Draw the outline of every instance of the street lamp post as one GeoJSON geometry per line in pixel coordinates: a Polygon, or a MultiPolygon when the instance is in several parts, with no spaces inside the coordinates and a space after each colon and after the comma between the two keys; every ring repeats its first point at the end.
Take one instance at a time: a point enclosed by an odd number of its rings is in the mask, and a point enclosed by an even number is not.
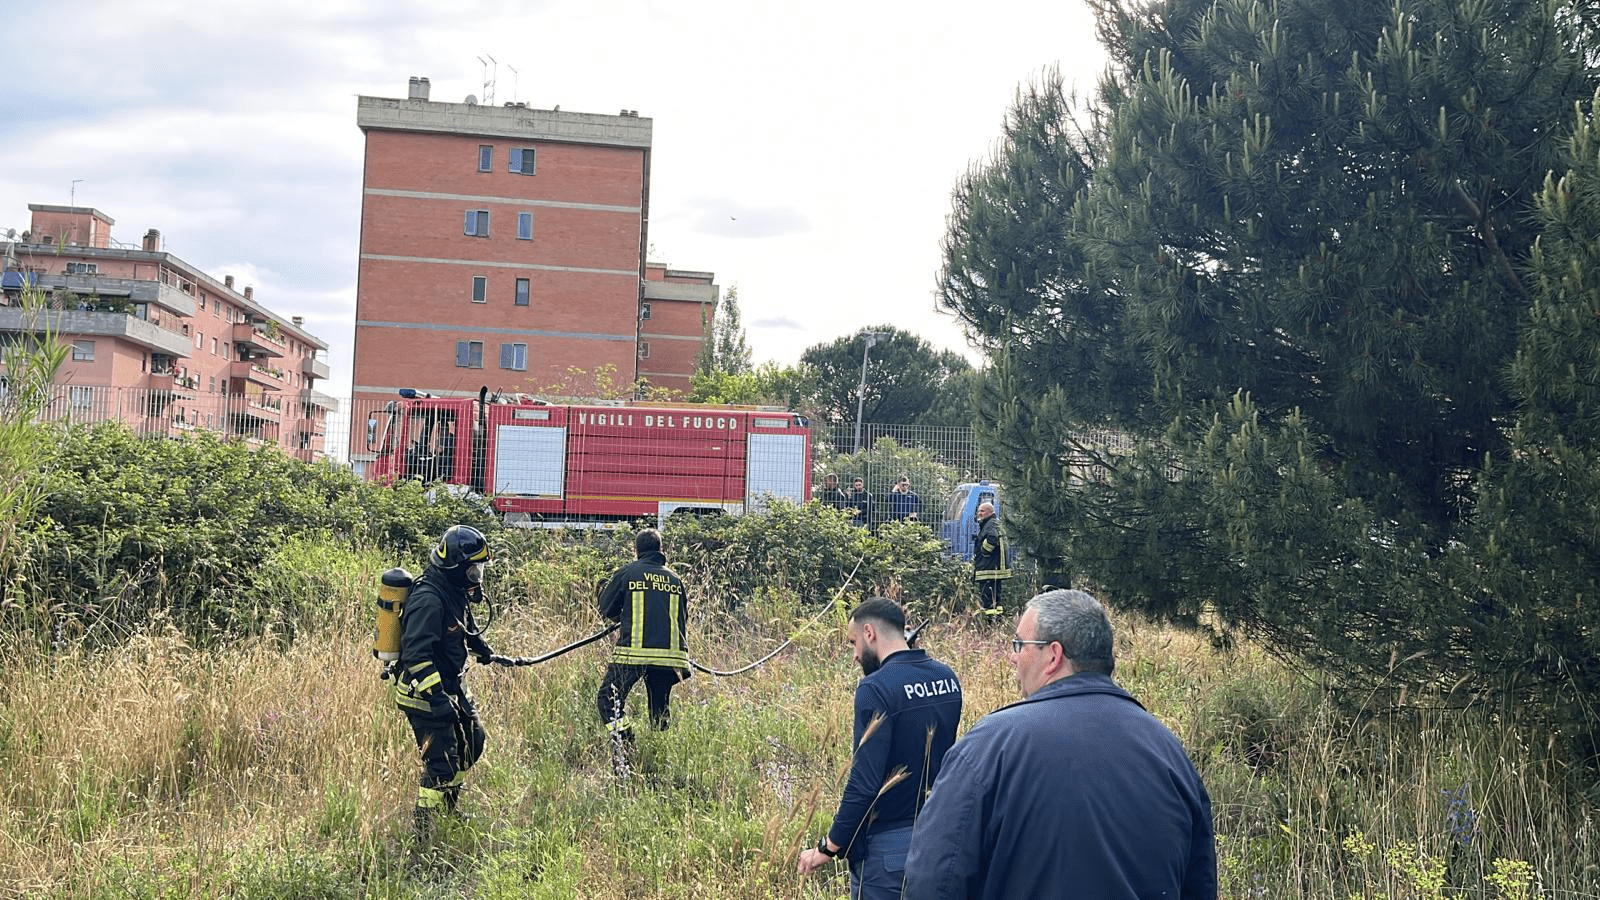
{"type": "Polygon", "coordinates": [[[858,389],[858,407],[855,428],[855,437],[854,446],[855,452],[859,453],[861,449],[862,427],[862,420],[864,413],[864,396],[866,384],[868,357],[869,350],[876,342],[878,338],[888,333],[867,331],[862,333],[865,340],[863,350],[863,359],[860,383],[858,389]]]}

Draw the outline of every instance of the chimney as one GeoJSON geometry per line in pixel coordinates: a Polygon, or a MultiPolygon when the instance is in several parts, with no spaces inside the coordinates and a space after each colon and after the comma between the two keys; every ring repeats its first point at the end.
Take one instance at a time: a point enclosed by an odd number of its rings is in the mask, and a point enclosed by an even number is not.
{"type": "Polygon", "coordinates": [[[243,296],[246,301],[252,300],[253,292],[253,286],[246,286],[243,292],[243,296]]]}
{"type": "Polygon", "coordinates": [[[426,77],[420,77],[412,76],[409,82],[409,99],[426,101],[429,99],[430,87],[429,79],[426,77]]]}
{"type": "Polygon", "coordinates": [[[152,227],[146,233],[143,238],[143,250],[149,252],[159,252],[160,248],[160,231],[152,227]]]}
{"type": "Polygon", "coordinates": [[[298,328],[302,328],[304,323],[304,316],[292,316],[291,321],[294,327],[298,328]]]}
{"type": "Polygon", "coordinates": [[[224,282],[226,289],[232,290],[234,286],[234,277],[231,273],[227,275],[225,275],[224,282]]]}

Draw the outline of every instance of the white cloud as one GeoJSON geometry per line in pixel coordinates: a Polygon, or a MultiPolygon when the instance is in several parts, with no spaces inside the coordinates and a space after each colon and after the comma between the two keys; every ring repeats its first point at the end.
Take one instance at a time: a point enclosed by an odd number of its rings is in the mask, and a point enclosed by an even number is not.
{"type": "Polygon", "coordinates": [[[1057,62],[1085,88],[1103,63],[1084,7],[1041,0],[876,4],[830,0],[784,7],[733,0],[471,0],[444,5],[428,0],[222,0],[201,4],[171,0],[64,0],[7,10],[8,44],[8,131],[0,147],[0,227],[26,227],[29,202],[90,204],[115,218],[114,238],[131,243],[158,227],[170,251],[216,275],[233,272],[263,303],[331,342],[332,394],[348,386],[361,184],[362,137],[354,122],[356,95],[404,96],[409,75],[429,76],[435,100],[490,99],[605,113],[632,108],[653,119],[651,259],[716,273],[719,284],[736,284],[756,359],[792,363],[806,347],[887,320],[944,347],[965,348],[958,323],[935,311],[932,294],[950,189],[972,161],[989,154],[1017,85],[1057,62]]]}

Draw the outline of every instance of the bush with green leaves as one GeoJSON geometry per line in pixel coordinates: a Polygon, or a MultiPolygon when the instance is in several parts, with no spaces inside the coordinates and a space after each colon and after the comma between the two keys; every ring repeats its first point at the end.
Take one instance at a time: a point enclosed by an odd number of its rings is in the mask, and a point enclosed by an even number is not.
{"type": "Polygon", "coordinates": [[[24,536],[31,543],[25,602],[6,611],[29,631],[61,640],[79,636],[92,644],[123,638],[158,616],[167,616],[193,641],[235,637],[291,625],[307,610],[308,597],[283,597],[281,572],[267,570],[296,558],[315,564],[307,552],[279,556],[290,543],[414,556],[451,524],[463,522],[493,531],[500,525],[483,500],[432,491],[413,481],[390,487],[361,482],[353,473],[326,462],[311,464],[204,433],[180,441],[143,439],[115,424],[57,432],[54,463],[33,476],[43,496],[38,519],[24,536]]]}
{"type": "Polygon", "coordinates": [[[970,572],[962,562],[945,557],[935,533],[919,523],[887,523],[875,531],[851,525],[849,514],[814,502],[800,505],[778,500],[765,513],[734,517],[685,518],[669,520],[665,537],[681,575],[703,581],[710,597],[718,597],[727,608],[735,609],[760,594],[791,593],[807,605],[827,604],[848,580],[854,595],[887,595],[903,601],[946,604],[961,597],[970,572]]]}

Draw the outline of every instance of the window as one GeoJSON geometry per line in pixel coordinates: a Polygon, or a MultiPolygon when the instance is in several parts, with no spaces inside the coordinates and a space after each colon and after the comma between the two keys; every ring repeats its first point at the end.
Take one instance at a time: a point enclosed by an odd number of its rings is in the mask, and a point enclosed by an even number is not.
{"type": "Polygon", "coordinates": [[[69,386],[69,404],[73,409],[84,410],[90,409],[94,404],[94,388],[86,386],[69,386]]]}
{"type": "Polygon", "coordinates": [[[500,368],[521,371],[525,371],[527,367],[527,344],[523,343],[500,344],[500,368]]]}
{"type": "Polygon", "coordinates": [[[487,276],[473,276],[472,287],[472,302],[479,303],[485,303],[487,296],[487,276]]]}
{"type": "Polygon", "coordinates": [[[523,307],[529,306],[530,291],[530,279],[524,278],[517,278],[515,288],[515,305],[523,307]]]}
{"type": "Polygon", "coordinates": [[[204,335],[200,332],[196,332],[196,340],[195,345],[197,349],[203,349],[204,343],[204,335]]]}
{"type": "Polygon", "coordinates": [[[201,293],[199,300],[199,309],[204,310],[207,308],[207,294],[201,293]]]}
{"type": "Polygon", "coordinates": [[[640,320],[647,320],[651,318],[651,304],[647,301],[641,303],[640,320]]]}
{"type": "Polygon", "coordinates": [[[493,149],[493,145],[479,145],[479,151],[478,171],[483,172],[488,172],[492,170],[493,149]]]}
{"type": "Polygon", "coordinates": [[[210,376],[209,381],[209,392],[215,393],[217,390],[217,383],[216,376],[210,376]]]}
{"type": "Polygon", "coordinates": [[[479,341],[458,341],[456,349],[456,367],[482,368],[482,361],[483,343],[479,341]]]}
{"type": "Polygon", "coordinates": [[[489,210],[468,210],[465,215],[464,234],[471,236],[478,236],[485,237],[489,236],[489,210]]]}
{"type": "Polygon", "coordinates": [[[97,264],[92,263],[72,262],[66,263],[66,274],[71,275],[90,275],[97,274],[97,264]]]}
{"type": "Polygon", "coordinates": [[[518,212],[517,238],[521,240],[531,240],[533,237],[533,212],[518,212]]]}
{"type": "Polygon", "coordinates": [[[72,348],[72,359],[75,361],[94,361],[95,357],[95,341],[89,340],[74,340],[72,348]]]}
{"type": "Polygon", "coordinates": [[[641,340],[638,345],[638,358],[649,358],[649,343],[641,340]]]}
{"type": "Polygon", "coordinates": [[[535,150],[531,148],[514,148],[509,151],[509,163],[508,170],[512,173],[528,175],[535,174],[535,150]]]}
{"type": "Polygon", "coordinates": [[[213,355],[218,354],[219,350],[218,338],[214,337],[211,340],[211,351],[213,355]]]}

